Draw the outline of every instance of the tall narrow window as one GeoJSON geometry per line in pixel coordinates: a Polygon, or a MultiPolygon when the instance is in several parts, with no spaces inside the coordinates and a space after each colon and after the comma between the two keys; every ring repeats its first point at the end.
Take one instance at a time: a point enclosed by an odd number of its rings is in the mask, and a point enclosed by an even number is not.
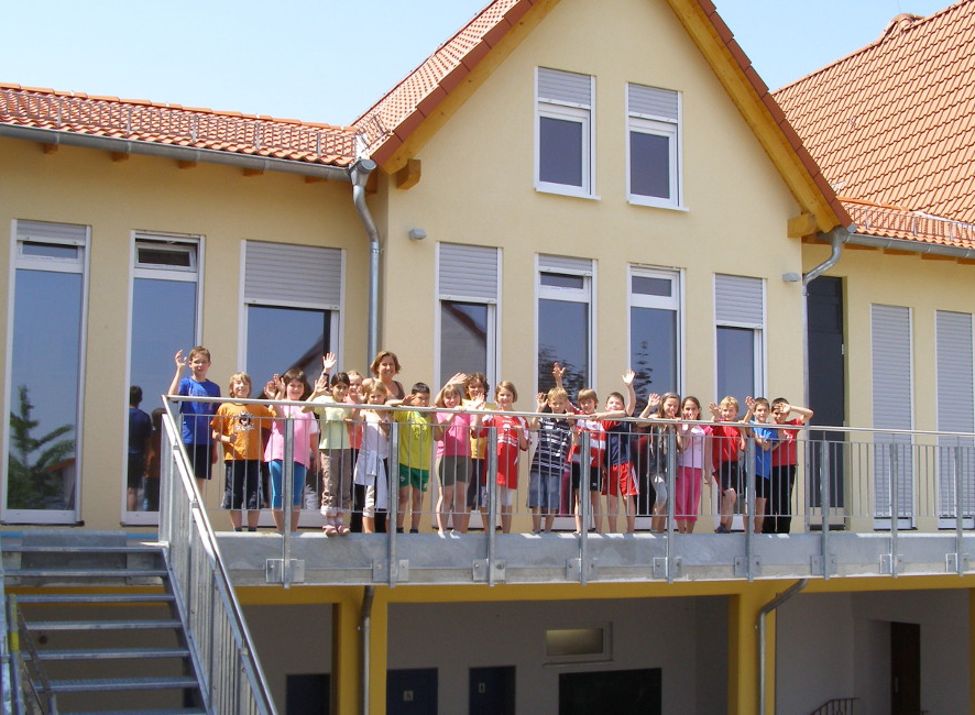
{"type": "Polygon", "coordinates": [[[631,202],[647,205],[669,207],[682,206],[680,167],[680,95],[676,91],[632,84],[627,84],[627,95],[628,195],[631,202]]]}
{"type": "Polygon", "coordinates": [[[632,267],[630,274],[630,365],[636,373],[634,386],[638,395],[671,391],[680,392],[679,361],[679,311],[680,303],[678,274],[632,267]]]}
{"type": "Polygon", "coordinates": [[[17,220],[13,279],[12,348],[7,360],[11,386],[6,412],[4,475],[5,481],[3,518],[8,522],[33,523],[69,523],[77,521],[80,474],[80,411],[84,352],[88,227],[82,226],[17,220]]]}
{"type": "Polygon", "coordinates": [[[717,368],[717,383],[719,399],[729,395],[734,396],[743,408],[745,396],[762,394],[764,390],[764,284],[762,279],[727,275],[715,275],[715,297],[717,368]]]}
{"type": "MultiPolygon", "coordinates": [[[[942,432],[973,433],[975,429],[975,367],[973,363],[973,316],[969,313],[936,311],[937,392],[937,429],[942,432]]],[[[940,436],[938,442],[939,516],[947,521],[942,526],[953,526],[961,504],[961,512],[971,527],[971,518],[975,512],[975,440],[967,436],[940,436]]]]}
{"type": "MultiPolygon", "coordinates": [[[[173,355],[178,348],[187,351],[198,342],[200,243],[196,237],[137,233],[134,239],[130,344],[129,385],[139,386],[144,397],[140,408],[148,413],[162,406],[161,395],[167,391],[173,376],[173,355]]],[[[154,512],[158,510],[158,483],[150,481],[158,475],[145,474],[139,487],[132,487],[137,478],[125,475],[127,484],[124,511],[129,512],[128,522],[140,522],[131,512],[154,512]]],[[[124,441],[129,451],[129,439],[124,441]]]]}
{"type": "Polygon", "coordinates": [[[540,392],[553,387],[552,366],[557,361],[567,370],[564,379],[566,389],[574,396],[580,388],[592,385],[592,289],[593,265],[591,260],[554,256],[539,256],[537,335],[537,385],[540,392]]]}
{"type": "Polygon", "coordinates": [[[536,113],[536,188],[545,191],[580,196],[592,196],[593,136],[593,76],[538,67],[536,79],[537,100],[536,113]]]}
{"type": "Polygon", "coordinates": [[[294,367],[302,368],[311,383],[321,372],[321,358],[325,352],[335,351],[342,292],[343,258],[341,250],[336,249],[246,241],[245,248],[244,302],[246,311],[245,340],[245,361],[255,389],[261,386],[275,373],[282,373],[294,367]]]}
{"type": "MultiPolygon", "coordinates": [[[[871,305],[871,314],[873,413],[873,426],[878,429],[913,430],[911,331],[911,311],[908,307],[877,305],[871,305]]],[[[910,434],[877,432],[874,436],[874,486],[876,525],[881,528],[889,527],[892,512],[896,509],[899,523],[909,527],[913,512],[913,469],[912,440],[910,434]]]]}
{"type": "Polygon", "coordinates": [[[499,289],[499,252],[497,248],[441,243],[438,247],[438,285],[439,307],[438,321],[440,384],[445,384],[449,377],[458,372],[480,372],[485,374],[492,385],[496,383],[496,314],[499,289]]]}

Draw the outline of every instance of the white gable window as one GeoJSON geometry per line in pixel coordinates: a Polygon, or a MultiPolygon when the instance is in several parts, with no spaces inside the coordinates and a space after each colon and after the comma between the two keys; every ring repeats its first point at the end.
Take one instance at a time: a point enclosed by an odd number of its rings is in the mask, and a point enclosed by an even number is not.
{"type": "Polygon", "coordinates": [[[535,184],[537,190],[575,196],[590,197],[594,194],[592,177],[593,157],[593,112],[594,78],[586,75],[538,67],[536,79],[536,157],[535,184]]]}
{"type": "Polygon", "coordinates": [[[627,188],[629,201],[636,204],[672,208],[681,208],[683,203],[680,170],[680,122],[681,112],[680,95],[676,91],[633,84],[627,84],[627,188]]]}

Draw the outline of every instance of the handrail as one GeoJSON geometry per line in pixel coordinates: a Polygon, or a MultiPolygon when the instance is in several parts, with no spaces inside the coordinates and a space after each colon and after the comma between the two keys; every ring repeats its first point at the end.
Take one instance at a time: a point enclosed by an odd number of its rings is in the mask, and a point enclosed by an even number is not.
{"type": "Polygon", "coordinates": [[[166,400],[167,413],[163,415],[164,430],[160,504],[160,541],[167,544],[167,566],[171,572],[173,592],[184,621],[201,684],[201,692],[206,710],[212,713],[244,713],[256,715],[276,715],[276,710],[250,634],[189,466],[189,458],[182,443],[173,413],[173,401],[166,400]],[[227,657],[232,648],[234,657],[227,657]]]}
{"type": "MultiPolygon", "coordinates": [[[[0,705],[3,715],[13,715],[14,697],[14,685],[15,681],[14,672],[15,663],[8,645],[10,640],[14,637],[12,632],[8,626],[7,605],[0,605],[0,705]]],[[[0,534],[0,604],[7,604],[8,602],[5,592],[5,574],[2,557],[2,534],[0,534]]]]}
{"type": "Polygon", "coordinates": [[[848,697],[844,698],[834,698],[827,701],[814,710],[810,715],[854,715],[855,711],[855,703],[860,699],[855,697],[848,697]]]}

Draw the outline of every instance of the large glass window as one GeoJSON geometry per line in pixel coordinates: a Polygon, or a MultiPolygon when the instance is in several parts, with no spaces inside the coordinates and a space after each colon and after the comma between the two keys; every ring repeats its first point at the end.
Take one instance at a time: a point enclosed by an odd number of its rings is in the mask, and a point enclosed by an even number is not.
{"type": "Polygon", "coordinates": [[[293,367],[302,368],[312,385],[322,369],[321,360],[331,342],[331,312],[326,310],[298,309],[275,306],[249,305],[247,309],[247,340],[246,359],[247,371],[251,375],[255,396],[274,373],[282,374],[293,367]]]}
{"type": "Polygon", "coordinates": [[[65,523],[77,521],[80,470],[79,449],[81,440],[79,411],[82,377],[85,313],[87,227],[24,221],[17,224],[13,288],[12,349],[9,358],[10,392],[7,410],[4,519],[10,522],[65,523]]]}
{"type": "Polygon", "coordinates": [[[679,158],[680,98],[678,93],[672,90],[628,84],[628,177],[628,193],[630,202],[654,206],[677,207],[682,205],[679,158]]]}
{"type": "MultiPolygon", "coordinates": [[[[477,372],[490,376],[491,371],[488,364],[490,319],[493,309],[490,305],[446,300],[441,300],[440,327],[440,384],[444,385],[450,377],[458,372],[472,373],[477,372]]],[[[489,383],[494,383],[489,377],[489,383]]]]}
{"type": "Polygon", "coordinates": [[[757,396],[764,392],[764,284],[763,279],[728,275],[715,275],[716,355],[718,399],[728,395],[735,397],[744,412],[744,398],[749,395],[757,396]]]}
{"type": "Polygon", "coordinates": [[[564,384],[572,397],[579,390],[592,384],[591,361],[592,326],[591,321],[591,276],[548,270],[543,266],[539,276],[537,374],[538,391],[546,391],[554,385],[552,374],[553,363],[558,362],[566,369],[564,384]]]}
{"type": "MultiPolygon", "coordinates": [[[[173,355],[177,349],[187,350],[198,342],[197,323],[198,310],[199,242],[196,238],[138,234],[135,239],[133,267],[129,383],[140,387],[144,396],[140,408],[147,413],[162,407],[161,395],[168,390],[174,371],[173,355]]],[[[133,521],[132,512],[155,512],[158,508],[158,482],[148,481],[159,477],[144,474],[140,487],[134,487],[133,499],[126,499],[125,511],[130,513],[126,520],[133,521]]],[[[129,474],[123,476],[128,485],[129,474]]]]}
{"type": "Polygon", "coordinates": [[[680,391],[679,362],[679,310],[680,302],[678,276],[674,273],[633,268],[630,275],[630,365],[636,373],[634,388],[639,396],[653,392],[680,391]]]}
{"type": "Polygon", "coordinates": [[[593,80],[591,76],[543,68],[537,68],[537,108],[536,187],[542,190],[581,196],[592,196],[592,141],[593,80]]]}

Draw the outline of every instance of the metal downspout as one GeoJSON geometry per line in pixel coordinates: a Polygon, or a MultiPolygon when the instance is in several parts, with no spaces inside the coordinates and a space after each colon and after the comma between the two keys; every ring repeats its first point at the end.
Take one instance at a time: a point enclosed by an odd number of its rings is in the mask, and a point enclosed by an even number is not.
{"type": "Polygon", "coordinates": [[[804,404],[809,405],[811,401],[809,381],[809,371],[808,304],[808,285],[815,279],[833,267],[840,259],[843,245],[849,238],[850,232],[848,228],[836,227],[829,234],[832,248],[830,256],[826,260],[819,264],[803,275],[802,281],[803,297],[801,309],[802,313],[803,376],[804,404]]]}
{"type": "Polygon", "coordinates": [[[361,671],[360,677],[361,697],[361,715],[368,715],[370,710],[369,687],[370,651],[371,629],[371,613],[374,596],[374,590],[372,586],[365,586],[361,610],[359,631],[360,629],[361,671]]]}
{"type": "Polygon", "coordinates": [[[371,172],[376,169],[376,163],[369,159],[360,159],[350,168],[349,175],[353,191],[353,199],[356,210],[365,228],[370,245],[370,262],[367,341],[367,360],[371,360],[378,351],[379,301],[380,259],[381,248],[379,233],[366,202],[366,183],[371,172]]]}
{"type": "Polygon", "coordinates": [[[758,615],[756,624],[759,645],[758,658],[759,715],[766,715],[766,700],[765,696],[766,680],[765,672],[766,661],[765,628],[766,616],[805,588],[808,579],[803,578],[791,586],[785,591],[774,598],[761,608],[758,615]]]}

